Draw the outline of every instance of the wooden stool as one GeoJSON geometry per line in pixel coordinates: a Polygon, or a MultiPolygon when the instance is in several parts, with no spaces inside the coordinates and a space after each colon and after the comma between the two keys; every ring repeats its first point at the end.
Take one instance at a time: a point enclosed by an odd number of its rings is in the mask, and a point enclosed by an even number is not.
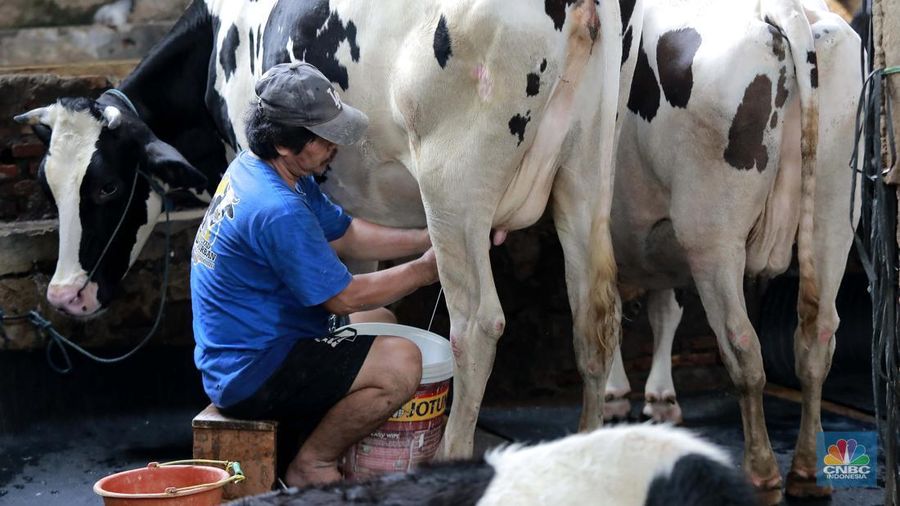
{"type": "Polygon", "coordinates": [[[227,485],[224,489],[224,498],[230,499],[263,493],[271,491],[277,477],[276,473],[277,421],[255,421],[230,418],[220,413],[214,405],[210,404],[192,420],[193,438],[193,458],[238,461],[246,477],[241,483],[227,485]]]}

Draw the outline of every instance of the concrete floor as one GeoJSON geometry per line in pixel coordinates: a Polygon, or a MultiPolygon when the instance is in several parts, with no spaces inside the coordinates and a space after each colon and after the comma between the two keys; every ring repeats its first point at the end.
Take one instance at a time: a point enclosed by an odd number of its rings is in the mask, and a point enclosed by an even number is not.
{"type": "MultiPolygon", "coordinates": [[[[74,423],[59,421],[36,424],[23,433],[0,435],[0,505],[76,506],[101,504],[101,498],[92,492],[93,484],[102,477],[124,470],[140,468],[152,461],[168,461],[191,457],[191,439],[190,420],[197,412],[193,410],[172,410],[164,413],[157,410],[145,416],[127,415],[82,419],[74,423]]],[[[476,439],[476,450],[481,453],[508,440],[479,429],[476,439]]]]}
{"type": "MultiPolygon", "coordinates": [[[[496,436],[531,443],[558,438],[577,430],[580,407],[572,404],[564,405],[539,405],[495,408],[483,407],[478,425],[496,436]]],[[[731,455],[734,462],[740,463],[743,455],[743,438],[737,398],[725,393],[709,392],[699,396],[684,397],[679,400],[684,414],[683,426],[725,448],[731,455]]],[[[788,474],[799,424],[800,405],[766,395],[764,406],[769,437],[783,476],[788,474]]],[[[829,504],[833,506],[876,506],[884,504],[884,488],[868,489],[837,489],[830,500],[785,500],[783,504],[813,506],[829,504]]],[[[832,413],[823,412],[823,427],[825,431],[874,431],[874,426],[832,413]]],[[[632,403],[632,419],[636,419],[641,407],[640,403],[632,403]]],[[[883,462],[878,475],[884,477],[883,462]]]]}
{"type": "MultiPolygon", "coordinates": [[[[143,415],[133,414],[36,423],[20,433],[0,435],[0,505],[19,505],[38,504],[50,506],[96,505],[101,501],[92,491],[93,483],[101,477],[120,471],[142,467],[149,462],[189,458],[191,451],[190,420],[197,410],[183,408],[166,410],[156,409],[143,415]]],[[[553,406],[532,405],[528,406],[483,408],[476,444],[478,453],[513,439],[530,442],[552,439],[573,431],[577,425],[578,407],[574,405],[553,406]]],[[[712,394],[684,400],[685,425],[728,449],[739,462],[742,442],[735,400],[729,396],[712,394]]],[[[789,465],[798,409],[793,403],[767,398],[766,407],[771,438],[783,473],[789,465]]],[[[883,491],[879,489],[843,489],[835,491],[831,505],[883,505],[883,491]]],[[[858,423],[835,415],[825,414],[825,430],[866,430],[858,423]]]]}
{"type": "MultiPolygon", "coordinates": [[[[116,472],[145,466],[149,462],[190,458],[192,443],[190,419],[206,405],[188,354],[175,355],[165,349],[147,349],[143,360],[114,366],[101,366],[76,360],[76,371],[64,377],[48,372],[41,352],[30,355],[0,353],[0,384],[8,386],[0,390],[0,505],[25,505],[72,506],[101,504],[100,498],[93,493],[92,486],[100,478],[116,472]]],[[[560,437],[575,430],[579,407],[574,403],[558,402],[483,408],[476,443],[476,452],[510,441],[536,442],[560,437]]],[[[728,449],[739,463],[742,449],[741,425],[736,399],[724,393],[710,392],[698,397],[681,397],[686,426],[728,449]]],[[[765,408],[770,437],[783,473],[787,471],[799,420],[799,405],[767,396],[765,408]]],[[[882,489],[843,489],[836,492],[830,505],[883,505],[882,489]]],[[[842,416],[825,413],[822,420],[826,430],[872,430],[869,426],[842,416]]],[[[632,412],[637,415],[640,406],[635,402],[632,412]]]]}
{"type": "Polygon", "coordinates": [[[108,416],[70,421],[55,421],[35,424],[25,432],[0,436],[0,504],[19,505],[32,504],[49,505],[96,505],[102,501],[91,491],[95,481],[114,472],[145,466],[148,462],[190,458],[191,450],[190,420],[196,412],[179,410],[166,412],[155,411],[144,416],[130,415],[108,416]]]}

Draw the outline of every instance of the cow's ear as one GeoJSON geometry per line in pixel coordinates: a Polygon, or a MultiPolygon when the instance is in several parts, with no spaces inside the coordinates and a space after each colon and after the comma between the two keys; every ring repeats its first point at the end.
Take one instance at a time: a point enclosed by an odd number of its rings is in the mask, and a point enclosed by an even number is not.
{"type": "Polygon", "coordinates": [[[207,178],[187,161],[174,147],[158,139],[154,139],[145,146],[145,159],[147,170],[167,183],[172,188],[193,188],[202,192],[207,186],[207,178]]]}
{"type": "Polygon", "coordinates": [[[32,125],[41,124],[49,126],[52,122],[51,117],[54,111],[55,104],[53,104],[48,106],[37,108],[16,116],[13,119],[17,122],[23,124],[32,125]]]}
{"type": "Polygon", "coordinates": [[[35,135],[45,146],[49,146],[51,140],[52,132],[51,128],[43,124],[36,124],[32,126],[32,130],[35,135]]]}
{"type": "Polygon", "coordinates": [[[48,106],[37,108],[22,114],[15,116],[14,120],[19,123],[30,125],[35,134],[44,144],[49,146],[51,135],[51,116],[54,111],[55,104],[48,106]]]}
{"type": "Polygon", "coordinates": [[[102,109],[101,113],[102,119],[102,125],[107,128],[111,130],[116,129],[121,123],[121,113],[118,108],[111,106],[107,106],[102,109]]]}

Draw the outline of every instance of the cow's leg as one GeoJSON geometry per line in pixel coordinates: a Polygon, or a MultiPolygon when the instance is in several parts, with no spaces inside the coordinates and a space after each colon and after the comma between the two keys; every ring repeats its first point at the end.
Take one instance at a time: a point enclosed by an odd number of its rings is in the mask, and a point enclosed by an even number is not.
{"type": "MultiPolygon", "coordinates": [[[[468,458],[473,452],[475,426],[486,384],[492,370],[497,342],[504,330],[505,320],[494,283],[489,259],[490,237],[493,213],[502,190],[502,175],[486,170],[480,175],[483,188],[471,189],[467,192],[446,190],[459,187],[453,180],[462,170],[441,158],[423,156],[419,161],[420,166],[437,168],[420,175],[419,180],[428,222],[428,228],[437,257],[439,273],[451,320],[450,339],[454,362],[454,385],[451,412],[439,452],[442,458],[468,458]],[[472,193],[486,189],[477,199],[472,193]]],[[[467,162],[469,167],[479,166],[474,162],[467,162]]]]}
{"type": "Polygon", "coordinates": [[[781,500],[781,475],[766,431],[762,400],[765,379],[759,341],[747,315],[742,287],[746,253],[742,242],[731,240],[717,247],[707,245],[696,248],[686,246],[693,276],[707,314],[709,322],[717,337],[720,353],[738,393],[744,433],[744,453],[743,468],[761,494],[761,499],[767,504],[774,504],[781,500]]]}
{"type": "Polygon", "coordinates": [[[578,171],[573,167],[590,166],[590,162],[574,160],[560,168],[553,189],[553,218],[564,253],[566,269],[566,281],[574,325],[573,332],[574,346],[579,370],[584,382],[582,411],[579,430],[591,430],[601,425],[603,420],[606,381],[613,362],[614,353],[619,344],[621,307],[616,281],[616,269],[609,227],[609,210],[611,202],[611,175],[602,171],[578,171]]]}
{"type": "MultiPolygon", "coordinates": [[[[578,158],[575,182],[591,190],[581,207],[576,235],[579,270],[567,269],[567,280],[575,282],[581,308],[576,306],[576,329],[594,336],[594,345],[600,346],[596,322],[603,327],[617,325],[618,311],[606,311],[617,296],[608,226],[611,173],[622,44],[619,2],[580,2],[567,12],[565,40],[530,28],[528,19],[518,30],[505,30],[496,23],[509,15],[505,10],[468,9],[465,3],[449,3],[442,12],[453,31],[452,65],[398,65],[392,80],[392,105],[407,134],[410,159],[406,165],[416,175],[451,319],[451,344],[455,359],[455,384],[452,410],[441,449],[442,457],[471,456],[477,415],[505,321],[493,281],[489,258],[491,226],[514,231],[534,223],[545,210],[548,195],[555,186],[554,172],[571,158],[578,158]],[[509,92],[513,69],[521,69],[523,76],[546,61],[555,74],[554,81],[535,97],[509,92]],[[465,38],[472,33],[492,33],[490,44],[465,38]],[[527,131],[509,135],[524,113],[527,131]],[[605,194],[606,209],[599,209],[593,194],[605,194]],[[605,174],[606,185],[594,184],[600,173],[605,174]],[[577,178],[584,173],[596,175],[591,179],[577,178]]],[[[592,406],[590,427],[602,422],[602,389],[612,349],[610,344],[591,362],[596,379],[591,385],[591,395],[597,399],[592,406]]],[[[416,62],[434,57],[434,40],[429,30],[415,30],[396,60],[416,62]]]]}
{"type": "Polygon", "coordinates": [[[615,350],[610,374],[606,384],[605,393],[605,400],[603,410],[603,417],[604,421],[621,420],[627,418],[630,412],[631,408],[630,402],[627,396],[631,392],[631,387],[625,370],[621,352],[620,344],[615,350]]]}
{"type": "MultiPolygon", "coordinates": [[[[429,220],[429,230],[438,255],[440,273],[451,319],[450,339],[454,359],[454,384],[452,408],[442,444],[441,455],[450,458],[470,457],[473,450],[475,426],[486,384],[492,369],[498,340],[504,331],[505,321],[495,289],[488,256],[490,220],[468,231],[469,227],[454,227],[448,223],[437,223],[429,220]]],[[[489,218],[491,213],[484,213],[489,218]]]]}
{"type": "MultiPolygon", "coordinates": [[[[610,227],[610,210],[612,201],[613,161],[617,137],[617,119],[623,115],[626,99],[617,91],[631,80],[632,63],[627,62],[621,74],[614,72],[622,62],[620,12],[618,2],[602,2],[600,6],[600,33],[603,59],[591,59],[592,68],[585,71],[585,75],[600,76],[602,80],[591,82],[587,94],[595,94],[601,89],[599,107],[583,108],[584,101],[572,109],[582,117],[578,123],[581,127],[573,131],[566,142],[571,148],[566,157],[559,159],[559,168],[552,187],[553,218],[564,254],[567,290],[573,318],[573,339],[578,367],[583,380],[583,405],[578,430],[591,430],[600,426],[603,421],[606,381],[620,337],[621,304],[617,287],[617,267],[614,259],[610,227]]],[[[631,20],[639,26],[642,18],[642,2],[638,0],[631,20]]],[[[583,2],[581,6],[590,6],[590,2],[583,2]]]]}
{"type": "Polygon", "coordinates": [[[466,217],[477,221],[479,215],[488,217],[484,223],[470,223],[457,227],[449,223],[429,219],[429,230],[438,255],[439,269],[451,319],[450,339],[454,359],[454,384],[452,408],[442,444],[441,455],[448,458],[464,458],[472,455],[475,427],[486,384],[493,366],[497,342],[505,327],[505,321],[493,281],[489,258],[490,212],[480,213],[467,213],[466,217]]]}
{"type": "MultiPolygon", "coordinates": [[[[838,265],[834,265],[837,269],[837,274],[828,285],[823,286],[821,271],[819,277],[820,301],[818,317],[814,328],[805,328],[802,324],[795,330],[794,339],[795,367],[796,375],[800,382],[802,391],[802,409],[799,432],[791,468],[787,478],[786,491],[788,495],[801,497],[812,496],[820,497],[830,495],[831,487],[822,487],[816,484],[816,433],[822,431],[821,420],[821,404],[822,386],[829,370],[835,345],[834,333],[839,322],[834,301],[846,258],[846,253],[838,265]]],[[[822,259],[822,255],[817,255],[817,259],[822,259]]]]}
{"type": "MultiPolygon", "coordinates": [[[[822,430],[820,417],[822,386],[829,370],[835,345],[835,334],[839,321],[835,303],[852,240],[853,225],[848,220],[847,204],[851,193],[850,180],[846,175],[846,162],[850,157],[856,107],[856,96],[845,92],[849,89],[858,89],[861,84],[859,74],[851,63],[859,53],[859,41],[842,21],[826,17],[815,23],[813,27],[822,79],[820,89],[820,123],[829,127],[820,129],[815,210],[815,256],[819,301],[817,314],[812,318],[801,314],[800,321],[807,321],[809,325],[797,327],[794,340],[796,374],[802,386],[802,413],[798,438],[791,468],[787,478],[786,491],[791,496],[824,496],[831,492],[830,488],[816,486],[816,433],[822,430]]],[[[859,217],[859,198],[857,194],[854,216],[859,217]]]]}
{"type": "Polygon", "coordinates": [[[620,341],[620,304],[615,285],[615,265],[608,228],[601,225],[594,225],[597,243],[593,252],[583,237],[591,237],[590,234],[580,236],[574,232],[580,228],[591,228],[589,216],[564,212],[559,204],[559,199],[555,199],[554,217],[565,256],[567,286],[574,324],[573,333],[574,345],[579,371],[584,382],[583,391],[583,404],[579,427],[583,431],[594,429],[602,425],[607,375],[612,365],[614,352],[620,341]],[[595,268],[600,272],[595,277],[583,275],[595,268]],[[597,262],[593,267],[587,262],[597,262]]]}
{"type": "Polygon", "coordinates": [[[672,346],[676,330],[683,314],[683,309],[676,299],[674,290],[651,291],[648,295],[648,314],[654,338],[653,363],[645,387],[645,405],[642,413],[656,422],[682,423],[682,413],[677,401],[671,370],[671,358],[672,346]]]}

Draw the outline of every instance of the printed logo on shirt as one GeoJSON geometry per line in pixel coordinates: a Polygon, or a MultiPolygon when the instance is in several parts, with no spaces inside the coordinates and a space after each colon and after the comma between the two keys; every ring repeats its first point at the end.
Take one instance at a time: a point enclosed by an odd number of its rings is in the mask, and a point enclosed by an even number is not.
{"type": "Polygon", "coordinates": [[[214,269],[217,255],[212,249],[217,239],[222,223],[226,218],[230,220],[234,219],[236,206],[240,201],[230,183],[230,177],[227,173],[220,182],[197,233],[192,252],[192,264],[201,264],[210,269],[214,269]]]}
{"type": "Polygon", "coordinates": [[[349,328],[347,329],[342,329],[335,332],[326,337],[320,338],[314,338],[315,342],[323,343],[332,347],[335,348],[340,344],[344,342],[354,342],[357,335],[356,329],[349,328]]]}

